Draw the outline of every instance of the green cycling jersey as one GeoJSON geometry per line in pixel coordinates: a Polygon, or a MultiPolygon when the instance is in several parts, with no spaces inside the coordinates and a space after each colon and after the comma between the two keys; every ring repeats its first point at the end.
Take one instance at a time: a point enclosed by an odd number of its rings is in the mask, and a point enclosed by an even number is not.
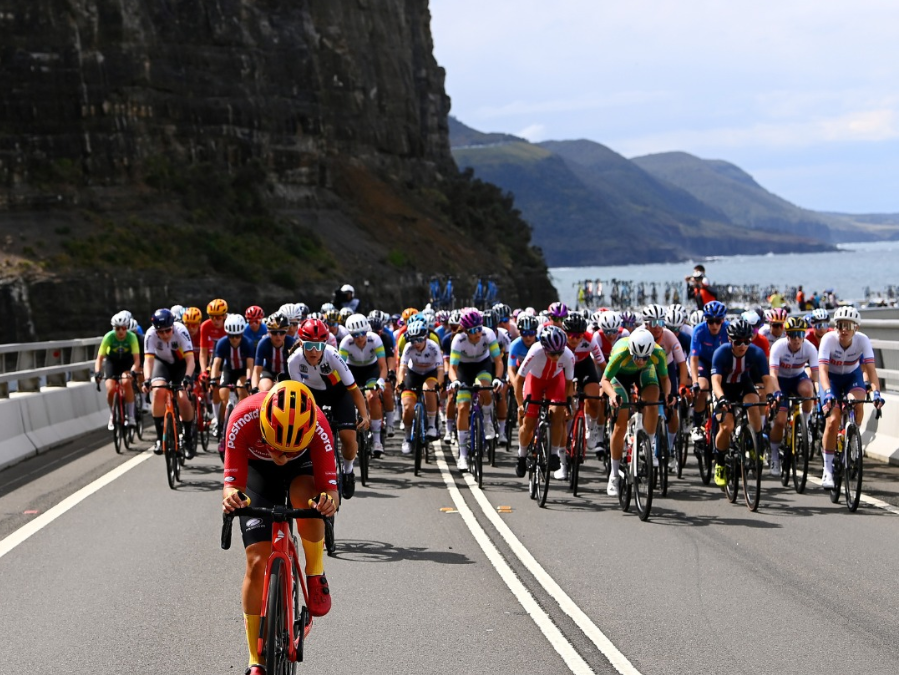
{"type": "Polygon", "coordinates": [[[610,381],[619,374],[626,375],[633,375],[648,368],[653,368],[659,377],[668,377],[667,356],[663,348],[657,344],[649,358],[641,364],[635,363],[629,351],[629,336],[619,340],[615,343],[609,357],[603,377],[610,381]]]}
{"type": "Polygon", "coordinates": [[[117,338],[115,330],[112,330],[105,335],[100,345],[99,352],[99,356],[108,356],[112,358],[120,358],[129,355],[140,355],[140,348],[137,336],[133,331],[127,331],[126,336],[122,339],[117,338]]]}

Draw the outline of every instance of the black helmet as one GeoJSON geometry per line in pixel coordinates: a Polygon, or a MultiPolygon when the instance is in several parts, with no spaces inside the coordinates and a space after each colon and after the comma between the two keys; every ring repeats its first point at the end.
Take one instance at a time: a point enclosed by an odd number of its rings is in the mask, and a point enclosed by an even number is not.
{"type": "Polygon", "coordinates": [[[753,330],[751,324],[742,318],[728,323],[727,330],[727,335],[730,340],[745,339],[752,339],[753,335],[753,330]]]}
{"type": "Polygon", "coordinates": [[[586,332],[587,326],[587,321],[581,314],[574,312],[570,312],[563,320],[563,327],[566,333],[582,333],[586,332]]]}
{"type": "Polygon", "coordinates": [[[539,321],[536,316],[526,313],[521,313],[517,318],[517,327],[519,331],[524,331],[528,330],[532,331],[536,331],[539,325],[539,321]]]}

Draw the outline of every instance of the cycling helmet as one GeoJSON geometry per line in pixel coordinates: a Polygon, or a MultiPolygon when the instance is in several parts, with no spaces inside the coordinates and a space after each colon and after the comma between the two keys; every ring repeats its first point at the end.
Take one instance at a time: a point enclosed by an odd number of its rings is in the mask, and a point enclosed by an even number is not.
{"type": "Polygon", "coordinates": [[[725,304],[717,300],[713,300],[705,304],[703,308],[703,315],[704,319],[712,318],[719,319],[724,319],[727,312],[727,308],[725,304]]]}
{"type": "Polygon", "coordinates": [[[339,321],[342,325],[346,325],[346,321],[354,314],[353,310],[347,307],[348,308],[343,308],[339,310],[339,321]]]}
{"type": "Polygon", "coordinates": [[[497,315],[496,311],[491,308],[487,308],[482,313],[482,317],[483,325],[491,329],[495,330],[497,326],[497,315]]]}
{"type": "Polygon", "coordinates": [[[460,310],[454,310],[450,312],[448,323],[449,326],[459,326],[461,314],[460,310]]]}
{"type": "Polygon", "coordinates": [[[785,322],[788,316],[786,311],[782,308],[774,308],[766,311],[765,314],[766,320],[770,323],[781,323],[785,322]]]}
{"type": "Polygon", "coordinates": [[[493,310],[497,312],[498,322],[503,322],[510,319],[512,316],[512,310],[510,306],[504,303],[497,303],[493,306],[493,310]]]}
{"type": "Polygon", "coordinates": [[[151,320],[152,324],[156,329],[165,328],[170,328],[175,324],[174,316],[168,308],[157,309],[151,320]]]}
{"type": "Polygon", "coordinates": [[[551,303],[548,308],[549,315],[553,320],[564,319],[568,315],[569,311],[566,304],[560,302],[551,303]]]}
{"type": "Polygon", "coordinates": [[[644,307],[642,311],[642,319],[645,321],[659,321],[657,320],[666,321],[666,311],[663,306],[656,304],[651,304],[644,307]]]}
{"type": "Polygon", "coordinates": [[[436,327],[437,321],[436,316],[436,312],[430,308],[425,308],[420,314],[425,320],[427,324],[429,329],[432,330],[436,327]]]}
{"type": "Polygon", "coordinates": [[[340,319],[340,315],[339,310],[333,309],[324,313],[323,320],[326,323],[330,325],[336,325],[341,323],[340,319]]]}
{"type": "Polygon", "coordinates": [[[625,310],[621,312],[620,311],[619,316],[621,325],[630,330],[635,327],[638,322],[638,318],[636,314],[629,310],[625,310]]]}
{"type": "Polygon", "coordinates": [[[652,335],[647,329],[640,327],[633,332],[629,337],[628,348],[632,357],[641,358],[647,358],[652,354],[655,347],[655,341],[652,335]]]}
{"type": "Polygon", "coordinates": [[[293,323],[299,322],[302,318],[299,309],[295,303],[284,303],[276,312],[281,314],[287,318],[288,322],[293,323]]]}
{"type": "Polygon", "coordinates": [[[757,327],[762,323],[762,319],[756,311],[752,310],[744,311],[740,316],[740,318],[750,324],[753,328],[757,327]]]}
{"type": "Polygon", "coordinates": [[[254,305],[247,308],[245,312],[245,317],[248,322],[256,320],[261,321],[265,318],[263,309],[257,305],[254,305]]]}
{"type": "Polygon", "coordinates": [[[667,309],[665,315],[666,323],[671,330],[676,331],[682,327],[686,323],[688,316],[685,308],[679,304],[672,304],[667,309]]]}
{"type": "Polygon", "coordinates": [[[517,319],[517,327],[519,331],[535,331],[539,324],[538,319],[533,315],[526,313],[521,313],[517,319]]]}
{"type": "Polygon", "coordinates": [[[350,333],[352,335],[363,332],[367,333],[371,331],[371,326],[369,320],[364,315],[356,313],[358,314],[352,314],[346,321],[345,327],[350,333]]]}
{"type": "Polygon", "coordinates": [[[208,303],[206,312],[210,316],[225,316],[228,312],[228,305],[226,301],[222,299],[215,299],[208,303]]]}
{"type": "Polygon", "coordinates": [[[581,314],[572,312],[563,321],[563,329],[568,333],[584,333],[587,329],[587,321],[581,314]]]}
{"type": "Polygon", "coordinates": [[[841,321],[848,321],[853,322],[856,326],[860,325],[860,315],[857,309],[852,306],[841,306],[834,312],[833,319],[834,323],[841,321]]]}
{"type": "Polygon", "coordinates": [[[304,303],[300,302],[301,303],[295,303],[300,315],[301,321],[308,317],[310,310],[309,306],[304,303]]]}
{"type": "Polygon", "coordinates": [[[115,328],[116,327],[120,327],[129,328],[131,319],[126,313],[120,311],[111,317],[111,326],[115,328]]]}
{"type": "Polygon", "coordinates": [[[187,307],[182,315],[182,322],[187,325],[194,325],[202,323],[202,312],[200,308],[196,307],[187,307]]]}
{"type": "Polygon", "coordinates": [[[551,325],[545,327],[541,333],[539,340],[545,351],[550,354],[559,354],[563,352],[567,343],[567,337],[563,329],[557,326],[551,325]]]}
{"type": "Polygon", "coordinates": [[[132,313],[128,310],[121,310],[121,312],[128,316],[129,319],[132,319],[133,317],[132,313]]]}
{"type": "Polygon", "coordinates": [[[329,332],[327,327],[324,322],[319,319],[308,318],[299,325],[298,336],[302,341],[322,342],[326,342],[328,338],[329,332]]]}
{"type": "Polygon", "coordinates": [[[323,314],[327,313],[329,311],[336,309],[335,305],[333,303],[327,302],[322,304],[319,311],[323,314]]]}
{"type": "Polygon", "coordinates": [[[537,316],[538,314],[535,308],[530,306],[523,310],[524,312],[533,316],[537,316]]]}
{"type": "Polygon", "coordinates": [[[688,323],[692,326],[697,326],[703,322],[703,310],[697,309],[691,312],[689,316],[688,323]]]}
{"type": "Polygon", "coordinates": [[[445,310],[438,310],[435,314],[435,319],[437,324],[446,326],[449,318],[449,312],[445,310]]]}
{"type": "Polygon", "coordinates": [[[829,322],[830,318],[828,313],[826,309],[822,308],[819,308],[812,311],[811,316],[811,321],[817,323],[825,322],[829,322]]]}
{"type": "Polygon", "coordinates": [[[408,325],[406,331],[406,336],[408,340],[423,338],[427,338],[429,333],[427,324],[425,322],[418,320],[412,320],[408,325]]]}
{"type": "Polygon", "coordinates": [[[247,325],[246,319],[242,315],[236,314],[228,314],[224,323],[224,330],[229,336],[242,335],[247,325]]]}
{"type": "Polygon", "coordinates": [[[599,325],[601,331],[608,332],[617,332],[621,327],[621,319],[619,313],[612,311],[606,311],[601,314],[599,318],[599,325]]]}
{"type": "Polygon", "coordinates": [[[466,330],[483,325],[483,319],[481,313],[478,309],[471,307],[462,310],[459,322],[461,327],[466,330]]]}
{"type": "Polygon", "coordinates": [[[176,304],[169,308],[175,318],[175,321],[181,321],[183,313],[185,308],[181,304],[176,304]]]}
{"type": "Polygon", "coordinates": [[[728,323],[727,330],[727,335],[730,340],[745,339],[753,339],[753,332],[752,325],[747,321],[741,318],[728,323]]]}
{"type": "Polygon", "coordinates": [[[352,294],[354,295],[354,288],[352,285],[348,284],[344,284],[341,288],[341,292],[352,294]]]}
{"type": "Polygon", "coordinates": [[[269,331],[274,330],[286,330],[289,325],[289,321],[283,314],[276,312],[269,316],[266,320],[266,326],[269,331]]]}
{"type": "Polygon", "coordinates": [[[129,326],[129,330],[134,331],[136,331],[139,326],[137,320],[132,318],[130,320],[129,326]]]}
{"type": "Polygon", "coordinates": [[[259,412],[260,429],[267,444],[282,452],[297,453],[305,449],[312,442],[317,426],[317,410],[313,394],[306,385],[296,381],[287,380],[276,384],[266,395],[259,412]]]}
{"type": "Polygon", "coordinates": [[[378,334],[382,329],[384,324],[381,314],[380,310],[374,310],[368,314],[368,321],[370,326],[370,330],[378,334]]]}
{"type": "Polygon", "coordinates": [[[413,307],[409,307],[402,311],[401,317],[404,322],[408,322],[409,318],[413,315],[418,313],[418,309],[413,307]]]}
{"type": "Polygon", "coordinates": [[[803,333],[809,329],[809,323],[804,318],[798,317],[791,317],[786,321],[785,328],[787,332],[796,331],[802,331],[803,333]]]}
{"type": "Polygon", "coordinates": [[[319,312],[310,312],[308,316],[305,318],[310,319],[314,319],[323,320],[323,315],[319,312]]]}

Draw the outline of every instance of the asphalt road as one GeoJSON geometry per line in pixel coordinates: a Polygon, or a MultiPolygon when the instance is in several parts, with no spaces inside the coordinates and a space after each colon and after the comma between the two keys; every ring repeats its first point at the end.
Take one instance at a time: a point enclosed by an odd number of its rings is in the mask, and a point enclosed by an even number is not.
{"type": "MultiPolygon", "coordinates": [[[[418,479],[393,441],[388,455],[373,466],[370,485],[345,504],[338,518],[339,553],[325,562],[334,604],[330,615],[315,622],[302,669],[326,673],[616,673],[673,674],[718,672],[739,673],[899,673],[899,595],[894,581],[899,553],[899,515],[865,504],[853,515],[812,484],[802,496],[766,478],[759,513],[728,503],[720,490],[700,484],[693,458],[684,480],[673,479],[668,499],[657,499],[649,523],[621,511],[607,495],[595,461],[585,466],[582,494],[576,498],[553,482],[545,510],[528,498],[524,480],[514,477],[511,455],[500,453],[498,466],[487,471],[483,492],[471,487],[452,461],[432,461],[418,479]]],[[[238,528],[231,551],[219,549],[221,465],[216,455],[206,454],[188,463],[178,491],[167,488],[162,458],[135,451],[117,457],[104,431],[0,473],[0,634],[5,638],[0,673],[242,673],[247,664],[239,592],[244,566],[238,528]],[[25,527],[74,493],[129,461],[140,462],[10,549],[25,527]]],[[[867,463],[866,493],[899,504],[898,469],[867,463]]]]}

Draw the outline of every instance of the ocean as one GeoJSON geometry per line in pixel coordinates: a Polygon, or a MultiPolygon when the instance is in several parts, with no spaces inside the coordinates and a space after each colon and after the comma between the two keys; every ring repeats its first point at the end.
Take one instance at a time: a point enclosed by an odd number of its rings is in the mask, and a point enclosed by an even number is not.
{"type": "Polygon", "coordinates": [[[863,304],[867,293],[875,297],[884,294],[891,285],[899,294],[899,241],[889,242],[867,242],[839,244],[839,251],[823,253],[770,254],[762,256],[731,256],[676,263],[638,265],[550,268],[551,279],[562,301],[571,306],[576,304],[578,283],[587,280],[603,282],[604,304],[611,304],[609,299],[614,279],[627,282],[633,288],[642,282],[649,303],[650,284],[655,283],[659,302],[665,305],[664,291],[667,283],[670,291],[676,286],[685,305],[683,277],[692,273],[694,262],[702,262],[712,285],[720,289],[729,286],[757,285],[762,289],[776,285],[782,292],[802,285],[808,299],[816,291],[833,290],[837,298],[863,304]]]}

